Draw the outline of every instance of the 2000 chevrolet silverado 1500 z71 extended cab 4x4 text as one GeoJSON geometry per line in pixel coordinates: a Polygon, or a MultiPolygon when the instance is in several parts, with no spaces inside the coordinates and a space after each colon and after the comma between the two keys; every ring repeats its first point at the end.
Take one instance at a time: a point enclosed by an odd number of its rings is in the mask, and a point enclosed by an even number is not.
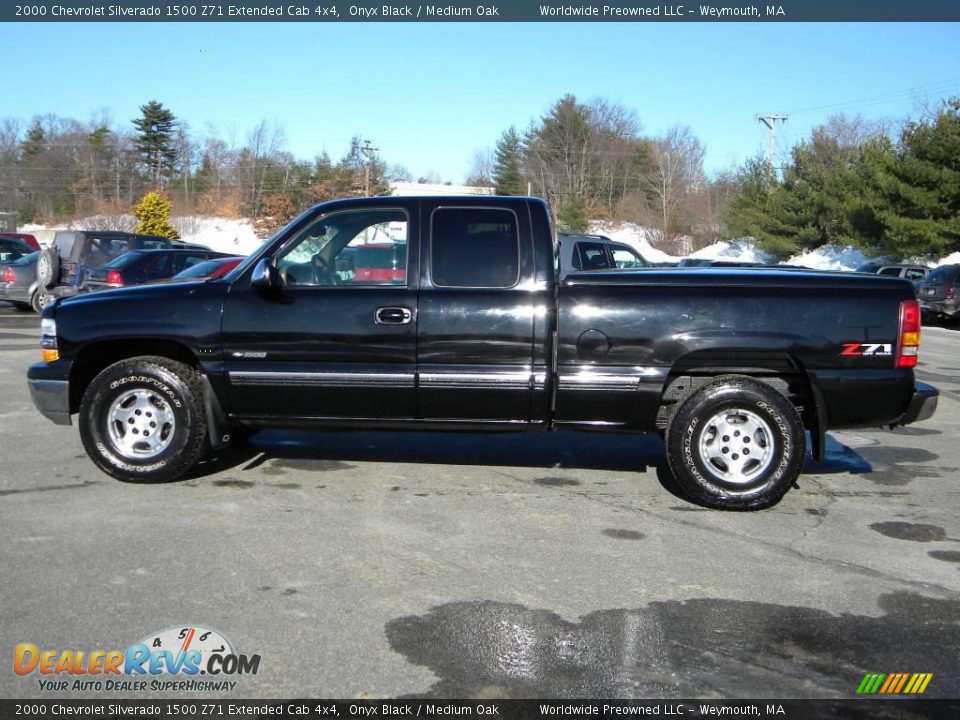
{"type": "Polygon", "coordinates": [[[117,478],[143,481],[175,479],[190,470],[206,450],[250,429],[268,426],[506,430],[569,429],[663,433],[670,467],[683,490],[701,504],[726,508],[762,508],[777,502],[802,470],[809,428],[815,456],[821,456],[827,429],[906,424],[932,415],[938,391],[914,380],[920,328],[919,309],[908,281],[831,273],[766,270],[658,269],[572,273],[558,284],[550,214],[544,202],[528,198],[382,198],[331,201],[303,213],[223,279],[202,283],[134,287],[59,301],[42,312],[43,361],[28,370],[33,400],[44,415],[66,425],[76,412],[85,449],[99,468],[117,478]],[[374,242],[407,254],[398,271],[377,280],[338,270],[337,256],[374,242]]]}

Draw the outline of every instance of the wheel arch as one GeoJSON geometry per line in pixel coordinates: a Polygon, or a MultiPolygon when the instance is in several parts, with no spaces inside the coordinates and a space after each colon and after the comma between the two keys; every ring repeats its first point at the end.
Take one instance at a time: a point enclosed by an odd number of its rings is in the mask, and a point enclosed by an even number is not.
{"type": "Polygon", "coordinates": [[[78,412],[84,394],[91,381],[105,368],[117,362],[138,357],[160,357],[178,361],[195,369],[200,373],[204,390],[204,400],[211,446],[217,450],[230,443],[231,435],[230,423],[214,388],[195,353],[186,344],[174,340],[137,338],[133,339],[115,339],[93,343],[83,347],[71,365],[69,386],[70,390],[70,413],[78,412]]]}
{"type": "Polygon", "coordinates": [[[69,381],[70,389],[70,413],[78,412],[81,400],[91,381],[105,368],[119,361],[139,357],[151,356],[168,358],[185,364],[200,370],[200,364],[195,354],[183,343],[166,339],[133,338],[135,339],[115,338],[88,344],[81,348],[71,364],[69,381]]]}
{"type": "Polygon", "coordinates": [[[768,385],[783,395],[798,408],[805,427],[811,434],[811,448],[814,459],[821,461],[825,458],[826,408],[822,394],[815,380],[798,358],[787,352],[707,350],[688,353],[676,361],[665,379],[656,423],[659,430],[665,429],[680,402],[700,387],[722,376],[745,376],[768,385]]]}

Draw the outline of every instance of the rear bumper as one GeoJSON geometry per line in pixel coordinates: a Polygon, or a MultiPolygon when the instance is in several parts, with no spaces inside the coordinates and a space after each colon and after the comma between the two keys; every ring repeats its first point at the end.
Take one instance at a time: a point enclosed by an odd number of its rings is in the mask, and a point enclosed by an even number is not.
{"type": "Polygon", "coordinates": [[[28,384],[33,403],[40,413],[55,423],[62,425],[71,425],[69,386],[69,380],[51,376],[50,365],[43,363],[39,363],[30,367],[28,371],[28,384]]]}
{"type": "Polygon", "coordinates": [[[78,286],[70,285],[58,285],[45,291],[48,294],[54,297],[61,298],[65,298],[74,296],[82,292],[78,286]]]}
{"type": "Polygon", "coordinates": [[[921,298],[920,303],[922,313],[929,316],[955,317],[960,314],[960,300],[954,299],[930,301],[925,301],[921,298]]]}
{"type": "Polygon", "coordinates": [[[934,387],[926,383],[916,382],[913,393],[906,412],[901,417],[896,425],[905,425],[929,419],[934,414],[938,403],[939,391],[934,387]]]}
{"type": "Polygon", "coordinates": [[[4,284],[0,286],[0,299],[11,301],[22,301],[21,292],[18,292],[16,288],[9,288],[4,284]]]}

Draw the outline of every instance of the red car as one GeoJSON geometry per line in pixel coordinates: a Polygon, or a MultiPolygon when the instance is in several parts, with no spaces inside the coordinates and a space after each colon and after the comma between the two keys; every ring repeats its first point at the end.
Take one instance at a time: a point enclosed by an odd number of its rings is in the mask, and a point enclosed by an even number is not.
{"type": "Polygon", "coordinates": [[[353,260],[354,266],[354,282],[389,283],[404,283],[406,276],[406,261],[407,247],[405,243],[372,243],[357,246],[353,260]]]}
{"type": "Polygon", "coordinates": [[[35,251],[41,250],[41,247],[35,236],[31,234],[15,233],[0,233],[0,237],[17,239],[23,241],[35,251]]]}

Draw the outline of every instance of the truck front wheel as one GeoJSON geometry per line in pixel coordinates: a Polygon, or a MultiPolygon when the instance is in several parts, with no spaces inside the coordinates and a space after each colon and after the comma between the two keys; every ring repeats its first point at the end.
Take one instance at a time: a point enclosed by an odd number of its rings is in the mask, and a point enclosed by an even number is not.
{"type": "Polygon", "coordinates": [[[79,411],[79,429],[86,452],[101,470],[120,480],[136,482],[159,482],[173,480],[190,470],[203,455],[207,444],[207,424],[203,401],[203,386],[200,374],[188,365],[167,358],[150,356],[126,359],[109,366],[96,376],[85,391],[79,411]]]}
{"type": "Polygon", "coordinates": [[[805,454],[805,433],[799,413],[786,397],[767,385],[745,376],[723,376],[696,390],[680,403],[668,426],[665,441],[669,465],[679,485],[692,499],[706,506],[722,509],[753,510],[769,507],[777,503],[796,480],[802,468],[805,454]]]}

